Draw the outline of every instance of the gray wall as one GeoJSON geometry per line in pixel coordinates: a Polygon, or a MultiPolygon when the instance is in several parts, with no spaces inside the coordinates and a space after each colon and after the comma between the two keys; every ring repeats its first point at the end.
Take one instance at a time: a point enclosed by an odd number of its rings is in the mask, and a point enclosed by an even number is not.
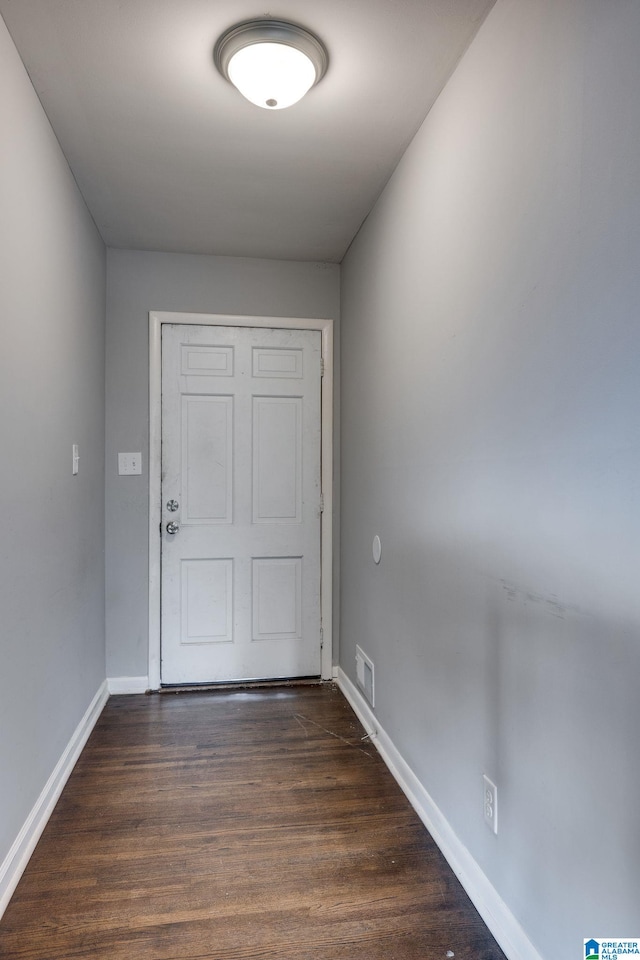
{"type": "Polygon", "coordinates": [[[189,255],[108,250],[107,337],[106,543],[107,641],[107,670],[109,677],[144,676],[148,673],[148,439],[149,421],[148,382],[148,315],[151,310],[322,318],[335,318],[338,333],[340,268],[336,265],[189,255]],[[143,473],[141,477],[118,477],[117,472],[117,451],[143,451],[143,473]]]}
{"type": "Polygon", "coordinates": [[[640,877],[640,630],[639,548],[640,256],[640,5],[630,0],[498,0],[352,246],[342,270],[342,665],[353,680],[356,642],[374,659],[376,670],[376,711],[382,724],[544,957],[580,957],[583,937],[638,934],[640,877]],[[500,832],[495,838],[482,821],[482,772],[498,783],[500,832]],[[371,563],[371,540],[379,532],[383,543],[382,564],[371,563]]]}
{"type": "Polygon", "coordinates": [[[3,338],[0,354],[0,450],[2,454],[2,533],[0,549],[0,860],[1,864],[105,675],[104,624],[104,350],[105,250],[4,24],[0,18],[0,310],[3,338]],[[79,443],[80,473],[72,478],[72,443],[79,443]]]}

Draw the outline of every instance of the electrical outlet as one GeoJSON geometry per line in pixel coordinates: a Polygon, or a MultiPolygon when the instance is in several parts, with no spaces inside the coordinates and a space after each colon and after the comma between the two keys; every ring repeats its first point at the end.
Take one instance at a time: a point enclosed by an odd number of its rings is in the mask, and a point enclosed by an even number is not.
{"type": "Polygon", "coordinates": [[[485,775],[483,775],[483,801],[484,819],[486,823],[496,835],[498,831],[498,827],[497,786],[485,775]]]}
{"type": "Polygon", "coordinates": [[[119,453],[118,454],[118,471],[119,475],[141,475],[142,471],[141,466],[141,452],[119,453]]]}

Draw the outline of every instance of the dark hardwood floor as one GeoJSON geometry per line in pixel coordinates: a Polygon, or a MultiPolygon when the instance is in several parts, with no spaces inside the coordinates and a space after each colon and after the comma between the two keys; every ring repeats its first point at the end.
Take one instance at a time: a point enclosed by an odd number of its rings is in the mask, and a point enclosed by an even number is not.
{"type": "Polygon", "coordinates": [[[380,758],[339,691],[332,684],[274,689],[116,697],[109,701],[67,785],[0,925],[0,956],[5,960],[291,960],[434,960],[504,960],[503,955],[380,758]]]}

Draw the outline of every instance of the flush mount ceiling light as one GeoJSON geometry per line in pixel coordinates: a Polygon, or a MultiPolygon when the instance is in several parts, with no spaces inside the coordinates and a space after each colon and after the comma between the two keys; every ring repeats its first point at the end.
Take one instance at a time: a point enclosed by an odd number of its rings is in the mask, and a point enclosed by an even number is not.
{"type": "Polygon", "coordinates": [[[266,109],[281,109],[295,104],[323,77],[328,65],[327,51],[319,39],[302,27],[285,21],[275,20],[251,20],[233,26],[218,39],[214,49],[214,61],[220,73],[234,85],[247,100],[266,109]]]}

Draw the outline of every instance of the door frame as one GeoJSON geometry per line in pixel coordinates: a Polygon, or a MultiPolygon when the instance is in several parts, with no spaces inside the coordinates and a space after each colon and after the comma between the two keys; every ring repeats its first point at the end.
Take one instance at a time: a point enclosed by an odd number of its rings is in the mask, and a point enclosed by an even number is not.
{"type": "Polygon", "coordinates": [[[315,330],[322,333],[322,356],[324,364],[321,392],[321,487],[324,503],[321,519],[321,676],[324,681],[332,679],[332,651],[333,499],[333,319],[320,319],[151,311],[149,315],[149,618],[149,644],[148,673],[150,690],[158,690],[161,684],[161,538],[159,534],[161,521],[161,336],[163,324],[315,330]]]}

